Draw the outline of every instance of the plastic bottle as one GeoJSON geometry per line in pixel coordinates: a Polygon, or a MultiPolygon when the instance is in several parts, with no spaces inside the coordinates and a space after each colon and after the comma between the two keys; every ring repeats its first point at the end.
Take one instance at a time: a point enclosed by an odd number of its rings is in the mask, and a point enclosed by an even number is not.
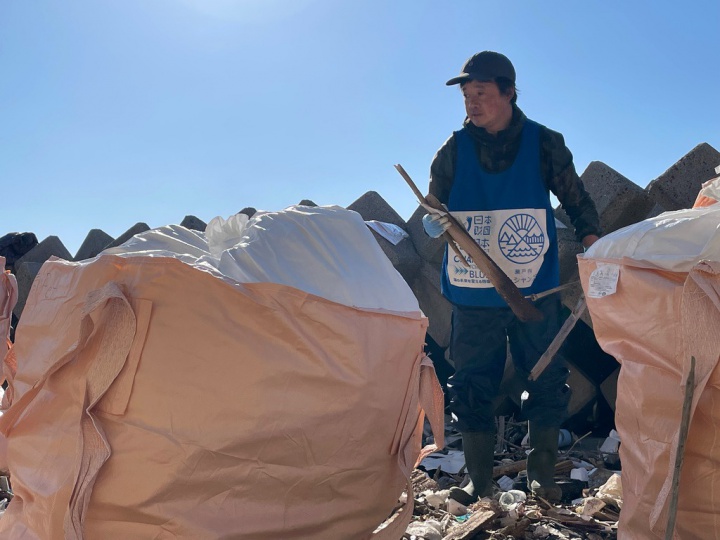
{"type": "Polygon", "coordinates": [[[512,490],[501,493],[498,502],[501,507],[504,510],[508,511],[514,508],[517,504],[526,500],[526,495],[523,491],[517,490],[512,490]]]}

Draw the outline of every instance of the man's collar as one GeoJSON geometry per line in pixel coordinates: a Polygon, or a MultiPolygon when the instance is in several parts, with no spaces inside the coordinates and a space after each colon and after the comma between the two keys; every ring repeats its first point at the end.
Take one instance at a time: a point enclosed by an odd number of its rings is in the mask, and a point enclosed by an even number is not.
{"type": "Polygon", "coordinates": [[[485,129],[475,126],[470,120],[466,118],[463,125],[473,136],[485,141],[496,143],[506,141],[515,138],[521,133],[523,124],[526,119],[525,115],[516,104],[512,104],[513,109],[511,121],[508,127],[494,135],[489,134],[485,129]]]}

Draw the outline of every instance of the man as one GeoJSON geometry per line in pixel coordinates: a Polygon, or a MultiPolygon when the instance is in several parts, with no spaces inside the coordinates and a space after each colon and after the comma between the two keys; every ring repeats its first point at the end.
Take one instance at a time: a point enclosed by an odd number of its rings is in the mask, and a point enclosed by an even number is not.
{"type": "MultiPolygon", "coordinates": [[[[516,104],[515,69],[507,56],[486,50],[471,57],[463,66],[461,74],[445,84],[461,86],[467,117],[461,130],[454,132],[437,153],[431,166],[430,193],[439,198],[525,295],[545,291],[559,285],[559,267],[556,228],[549,192],[553,191],[574,225],[577,237],[587,249],[600,235],[598,214],[577,173],[562,135],[526,118],[516,104]]],[[[466,464],[471,481],[464,489],[452,488],[450,497],[466,505],[492,493],[492,474],[495,440],[495,425],[492,405],[503,375],[508,345],[517,371],[525,380],[562,325],[561,306],[557,293],[539,300],[534,304],[546,316],[542,322],[520,322],[486,277],[477,268],[465,269],[451,250],[446,250],[442,275],[442,292],[453,304],[450,352],[456,371],[448,382],[453,420],[462,434],[466,464]]],[[[531,452],[528,457],[528,485],[535,494],[558,501],[561,493],[554,479],[559,427],[566,418],[570,392],[566,384],[568,370],[559,354],[536,381],[527,383],[528,398],[523,401],[522,414],[529,422],[531,452]]],[[[447,217],[431,213],[422,218],[426,233],[437,238],[449,227],[447,217]]]]}

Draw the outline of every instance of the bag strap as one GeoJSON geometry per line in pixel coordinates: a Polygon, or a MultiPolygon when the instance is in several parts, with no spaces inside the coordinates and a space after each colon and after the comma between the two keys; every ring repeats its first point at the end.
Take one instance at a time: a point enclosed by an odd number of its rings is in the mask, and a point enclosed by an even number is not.
{"type": "Polygon", "coordinates": [[[427,354],[421,362],[420,383],[419,395],[420,399],[420,405],[430,424],[434,439],[434,443],[423,448],[415,463],[415,468],[428,455],[445,447],[444,434],[444,395],[440,384],[437,378],[433,362],[427,354]]]}
{"type": "Polygon", "coordinates": [[[108,459],[112,452],[100,422],[96,421],[93,409],[117,378],[125,364],[132,346],[136,332],[136,316],[128,300],[117,285],[111,282],[97,293],[99,297],[98,302],[103,304],[102,312],[95,324],[95,330],[93,338],[92,356],[86,375],[86,390],[84,408],[84,413],[81,418],[81,446],[78,471],[65,520],[64,527],[67,540],[82,540],[84,520],[89,504],[94,484],[100,469],[108,459]]]}
{"type": "Polygon", "coordinates": [[[411,480],[407,477],[406,482],[407,503],[397,511],[370,535],[369,540],[397,540],[402,538],[411,520],[414,509],[414,492],[411,480]]]}
{"type": "Polygon", "coordinates": [[[95,480],[100,469],[110,456],[111,450],[99,423],[95,421],[91,411],[113,382],[124,365],[135,336],[136,319],[130,304],[117,283],[109,282],[102,288],[88,293],[81,315],[78,339],[63,355],[46,370],[35,384],[10,406],[0,419],[0,432],[7,437],[23,415],[31,406],[50,378],[74,359],[80,360],[84,354],[96,355],[88,360],[85,376],[86,386],[83,406],[84,413],[80,421],[81,433],[78,456],[77,475],[66,513],[64,526],[66,539],[83,539],[83,524],[95,480]]]}
{"type": "MultiPolygon", "coordinates": [[[[680,314],[683,342],[681,363],[682,373],[678,390],[685,388],[689,378],[690,357],[696,357],[696,366],[693,379],[690,383],[693,388],[693,392],[690,413],[690,426],[702,395],[719,362],[720,338],[717,329],[720,324],[720,263],[703,261],[691,269],[683,286],[680,314]]],[[[660,535],[665,534],[672,490],[673,475],[679,445],[680,423],[669,445],[668,473],[649,515],[649,525],[651,530],[660,535]]],[[[678,400],[682,403],[683,394],[678,393],[678,400]]],[[[709,497],[715,497],[714,493],[709,497]]]]}
{"type": "Polygon", "coordinates": [[[10,408],[0,417],[0,433],[8,436],[19,418],[31,404],[40,392],[49,378],[79,354],[84,349],[95,330],[95,324],[93,319],[101,319],[99,312],[106,307],[107,301],[110,297],[124,297],[117,284],[110,282],[102,289],[88,293],[82,312],[78,338],[70,348],[58,360],[51,364],[34,385],[12,404],[10,408]],[[115,288],[115,293],[109,293],[115,288]]]}
{"type": "Polygon", "coordinates": [[[12,320],[12,312],[18,300],[18,287],[16,277],[8,271],[4,271],[5,258],[0,256],[0,360],[3,364],[2,375],[0,378],[5,378],[10,385],[12,382],[11,377],[15,375],[11,365],[5,366],[6,360],[12,347],[12,343],[9,339],[9,333],[12,320]]]}
{"type": "Polygon", "coordinates": [[[4,258],[0,257],[0,281],[2,281],[2,287],[0,291],[4,291],[2,300],[0,298],[0,322],[5,321],[10,321],[12,316],[12,312],[18,300],[18,287],[16,277],[8,271],[3,271],[2,268],[4,265],[4,258]]]}
{"type": "Polygon", "coordinates": [[[407,502],[391,519],[387,521],[370,536],[371,540],[395,540],[402,538],[412,517],[414,508],[414,492],[410,476],[412,471],[407,469],[407,463],[414,462],[413,469],[428,455],[444,447],[444,396],[435,372],[434,365],[429,357],[423,353],[419,365],[419,383],[417,389],[419,401],[419,416],[411,437],[405,442],[405,446],[399,451],[400,467],[406,478],[406,484],[407,502]],[[412,455],[417,452],[417,443],[421,438],[426,414],[429,419],[435,443],[422,448],[419,454],[416,458],[412,455]]]}

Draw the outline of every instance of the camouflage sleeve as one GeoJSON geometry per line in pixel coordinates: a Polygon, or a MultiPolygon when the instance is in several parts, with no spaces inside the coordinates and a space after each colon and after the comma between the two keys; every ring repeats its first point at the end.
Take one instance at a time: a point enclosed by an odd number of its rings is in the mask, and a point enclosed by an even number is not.
{"type": "Polygon", "coordinates": [[[456,145],[454,135],[451,135],[445,142],[437,152],[433,159],[430,170],[430,176],[429,193],[435,195],[443,204],[447,204],[454,176],[455,163],[456,159],[456,145]]]}
{"type": "Polygon", "coordinates": [[[563,136],[559,133],[545,127],[542,140],[543,160],[543,169],[548,189],[555,194],[575,229],[576,238],[580,241],[587,235],[595,235],[600,236],[602,232],[599,223],[599,218],[595,204],[585,189],[583,184],[575,169],[572,154],[565,144],[563,136]]]}

